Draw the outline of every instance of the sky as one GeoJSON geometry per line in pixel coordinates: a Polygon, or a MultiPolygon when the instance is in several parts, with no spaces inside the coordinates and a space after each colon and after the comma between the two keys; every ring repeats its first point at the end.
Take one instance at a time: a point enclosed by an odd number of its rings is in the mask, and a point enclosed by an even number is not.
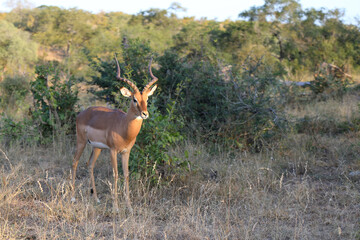
{"type": "MultiPolygon", "coordinates": [[[[228,19],[237,20],[240,12],[248,10],[253,6],[261,6],[264,4],[264,0],[125,0],[102,0],[98,1],[84,0],[0,0],[0,12],[8,12],[12,8],[7,7],[7,3],[25,2],[31,4],[31,7],[37,7],[42,5],[57,6],[64,8],[76,8],[81,9],[95,13],[102,11],[106,12],[117,11],[123,12],[129,14],[136,14],[140,12],[151,8],[168,9],[173,2],[179,3],[182,7],[186,9],[186,12],[177,12],[178,17],[193,16],[197,19],[206,18],[210,20],[215,20],[222,21],[228,19]]],[[[351,23],[356,24],[355,16],[360,20],[360,0],[300,0],[299,2],[302,6],[303,9],[312,8],[319,9],[323,7],[327,10],[337,8],[345,10],[345,15],[343,19],[346,23],[351,23]]]]}

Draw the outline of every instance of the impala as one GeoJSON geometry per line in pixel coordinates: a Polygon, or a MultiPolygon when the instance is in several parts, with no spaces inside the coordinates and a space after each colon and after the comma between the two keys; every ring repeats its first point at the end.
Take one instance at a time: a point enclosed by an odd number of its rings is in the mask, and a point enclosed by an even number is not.
{"type": "Polygon", "coordinates": [[[132,92],[123,86],[120,90],[123,96],[131,98],[130,106],[127,113],[117,109],[111,109],[104,107],[90,107],[77,115],[76,123],[77,143],[75,156],[73,160],[72,171],[72,201],[75,201],[75,182],[77,166],[86,144],[92,145],[92,152],[87,164],[89,168],[93,197],[99,203],[96,190],[93,172],[95,163],[102,149],[109,149],[114,176],[113,196],[114,208],[118,211],[117,196],[117,182],[118,178],[117,157],[118,153],[121,153],[122,166],[125,182],[125,197],[128,208],[132,211],[129,194],[129,174],[128,165],[130,152],[135,142],[141,128],[143,120],[148,118],[149,114],[147,110],[147,103],[148,97],[152,95],[158,86],[151,87],[158,79],[153,74],[151,70],[151,59],[149,65],[149,71],[152,79],[144,88],[141,93],[133,82],[120,76],[120,69],[118,61],[115,55],[117,67],[117,79],[123,81],[129,85],[133,90],[132,92]]]}

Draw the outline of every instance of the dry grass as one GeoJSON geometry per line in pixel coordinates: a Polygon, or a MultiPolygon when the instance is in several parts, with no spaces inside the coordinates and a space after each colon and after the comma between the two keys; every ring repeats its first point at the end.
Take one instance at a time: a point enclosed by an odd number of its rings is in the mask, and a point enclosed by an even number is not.
{"type": "MultiPolygon", "coordinates": [[[[71,155],[65,148],[41,150],[33,149],[7,148],[6,154],[12,165],[2,156],[0,204],[0,234],[3,239],[179,239],[354,239],[359,236],[358,222],[359,216],[359,188],[355,183],[346,178],[346,161],[347,154],[354,154],[358,157],[360,153],[351,153],[351,149],[339,150],[340,144],[327,154],[329,159],[320,158],[317,152],[313,155],[306,150],[309,146],[302,144],[304,139],[296,137],[289,141],[289,145],[300,144],[295,151],[284,144],[282,154],[272,151],[255,155],[223,153],[215,156],[208,153],[204,146],[187,144],[174,150],[172,154],[181,155],[185,147],[189,153],[189,159],[195,164],[193,172],[175,177],[172,183],[151,188],[147,179],[131,179],[132,199],[134,207],[134,214],[128,214],[125,209],[125,201],[121,199],[122,209],[117,215],[112,213],[110,190],[112,177],[107,157],[103,156],[97,164],[97,183],[102,204],[94,204],[88,190],[88,173],[81,167],[79,173],[77,203],[71,204],[69,197],[69,172],[71,155]]],[[[331,139],[323,139],[318,145],[332,145],[331,139]]]]}
{"type": "Polygon", "coordinates": [[[295,105],[287,106],[286,109],[287,114],[294,116],[298,118],[304,117],[306,116],[310,117],[327,118],[331,118],[337,121],[350,121],[355,118],[360,118],[359,103],[360,97],[356,94],[347,94],[341,99],[329,99],[326,101],[313,102],[305,105],[295,105]]]}
{"type": "MultiPolygon", "coordinates": [[[[172,154],[184,159],[184,152],[187,151],[188,160],[192,162],[192,171],[179,173],[173,177],[173,181],[152,186],[146,176],[137,179],[133,176],[130,181],[131,194],[134,210],[133,214],[127,213],[125,202],[120,192],[120,213],[113,214],[111,195],[112,173],[108,154],[102,154],[97,162],[95,172],[97,188],[101,203],[97,205],[91,198],[89,188],[89,176],[84,164],[89,156],[89,148],[81,159],[78,172],[76,202],[70,203],[70,169],[74,148],[73,141],[60,141],[47,149],[17,145],[0,147],[5,152],[0,154],[0,239],[270,239],[360,239],[360,206],[359,181],[348,178],[348,173],[359,169],[360,150],[358,133],[352,132],[334,136],[326,135],[291,134],[268,150],[257,154],[250,154],[246,152],[219,152],[214,154],[209,151],[208,146],[186,142],[171,151],[172,154]]],[[[309,114],[324,112],[324,116],[338,111],[329,109],[336,103],[318,109],[315,105],[307,110],[309,114]]],[[[351,110],[342,110],[340,119],[351,118],[351,110]]],[[[351,104],[342,103],[337,106],[342,106],[351,104]]]]}

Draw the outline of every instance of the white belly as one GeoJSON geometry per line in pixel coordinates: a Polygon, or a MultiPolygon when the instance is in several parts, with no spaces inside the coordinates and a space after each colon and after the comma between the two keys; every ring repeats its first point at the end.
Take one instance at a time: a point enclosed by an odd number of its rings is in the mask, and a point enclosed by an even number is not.
{"type": "Polygon", "coordinates": [[[105,132],[104,131],[92,128],[89,126],[87,126],[85,130],[87,137],[88,141],[88,145],[89,144],[94,147],[104,149],[109,149],[109,145],[108,147],[104,142],[106,142],[105,132]]]}
{"type": "Polygon", "coordinates": [[[92,141],[88,140],[88,143],[92,146],[98,148],[105,149],[109,149],[109,145],[108,147],[106,144],[99,142],[92,141]]]}

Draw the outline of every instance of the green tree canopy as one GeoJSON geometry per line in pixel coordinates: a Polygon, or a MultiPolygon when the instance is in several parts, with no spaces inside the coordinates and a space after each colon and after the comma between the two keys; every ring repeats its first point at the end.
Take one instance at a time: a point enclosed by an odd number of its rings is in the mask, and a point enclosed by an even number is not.
{"type": "Polygon", "coordinates": [[[37,49],[38,45],[33,41],[31,39],[29,33],[18,29],[11,23],[4,20],[0,20],[0,66],[1,72],[0,78],[3,78],[5,73],[9,75],[20,75],[28,72],[35,62],[37,58],[37,49]]]}

